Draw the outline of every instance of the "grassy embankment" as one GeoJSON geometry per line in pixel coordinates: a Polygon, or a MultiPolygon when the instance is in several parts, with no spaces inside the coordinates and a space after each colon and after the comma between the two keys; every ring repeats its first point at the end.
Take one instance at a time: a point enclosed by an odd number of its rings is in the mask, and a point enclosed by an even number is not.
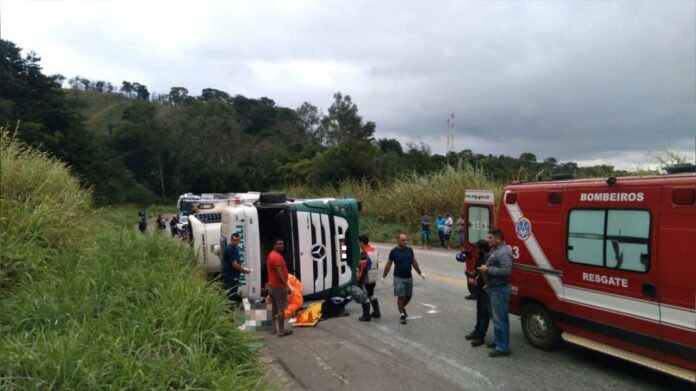
{"type": "MultiPolygon", "coordinates": [[[[425,175],[421,175],[414,173],[403,176],[387,183],[370,184],[366,182],[350,181],[342,183],[338,189],[331,187],[313,190],[303,186],[296,186],[286,189],[289,195],[298,197],[335,196],[351,197],[363,200],[363,207],[360,231],[369,234],[372,240],[390,242],[394,242],[397,234],[403,232],[408,234],[414,244],[420,242],[420,217],[427,211],[433,221],[433,239],[437,238],[435,220],[438,214],[450,213],[455,223],[462,210],[465,190],[478,189],[490,189],[495,191],[497,200],[503,184],[490,179],[483,171],[468,165],[449,166],[440,171],[425,175]]],[[[453,235],[452,244],[456,241],[456,235],[453,235]]]]}
{"type": "Polygon", "coordinates": [[[209,286],[197,269],[192,252],[161,235],[140,234],[134,229],[136,209],[124,208],[92,211],[89,191],[82,189],[63,164],[28,149],[3,135],[1,140],[2,186],[0,217],[2,253],[0,259],[0,389],[152,389],[156,388],[237,389],[261,389],[256,345],[252,337],[238,331],[224,295],[217,287],[209,286]]]}

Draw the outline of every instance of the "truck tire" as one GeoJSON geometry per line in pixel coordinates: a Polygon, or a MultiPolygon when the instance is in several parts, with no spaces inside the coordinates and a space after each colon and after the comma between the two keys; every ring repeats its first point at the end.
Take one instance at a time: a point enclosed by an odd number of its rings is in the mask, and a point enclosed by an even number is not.
{"type": "Polygon", "coordinates": [[[521,318],[522,328],[525,336],[529,343],[536,348],[544,350],[550,350],[557,346],[560,339],[560,334],[552,319],[544,307],[537,303],[530,303],[524,307],[521,318]]]}
{"type": "Polygon", "coordinates": [[[286,201],[287,197],[285,193],[279,192],[268,192],[264,193],[261,193],[259,197],[259,202],[262,203],[282,203],[286,201]]]}

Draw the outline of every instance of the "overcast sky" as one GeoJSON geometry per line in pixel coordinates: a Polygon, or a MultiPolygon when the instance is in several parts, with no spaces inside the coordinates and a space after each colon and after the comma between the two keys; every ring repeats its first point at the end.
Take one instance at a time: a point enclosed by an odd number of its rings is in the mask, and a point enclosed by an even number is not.
{"type": "Polygon", "coordinates": [[[351,96],[365,119],[377,122],[376,136],[429,144],[435,154],[445,152],[446,120],[451,111],[455,114],[455,150],[470,149],[479,153],[519,156],[523,152],[586,164],[606,163],[630,169],[646,162],[648,154],[667,148],[693,158],[696,133],[696,0],[663,1],[471,1],[333,1],[225,2],[203,1],[38,2],[3,0],[0,5],[1,37],[40,55],[45,72],[110,81],[119,87],[122,80],[138,81],[154,92],[167,93],[172,86],[184,86],[195,96],[207,87],[255,98],[266,96],[283,106],[297,108],[304,100],[326,110],[336,90],[351,96]]]}

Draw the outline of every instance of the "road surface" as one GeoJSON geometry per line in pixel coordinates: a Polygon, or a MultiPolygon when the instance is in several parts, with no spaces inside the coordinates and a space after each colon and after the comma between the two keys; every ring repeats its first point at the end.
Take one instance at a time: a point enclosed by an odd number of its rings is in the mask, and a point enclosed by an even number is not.
{"type": "MultiPolygon", "coordinates": [[[[535,349],[525,341],[518,317],[511,316],[511,357],[488,358],[486,345],[473,348],[463,337],[472,330],[475,320],[475,301],[463,300],[467,293],[462,264],[455,262],[453,251],[413,249],[427,280],[414,277],[414,297],[408,308],[408,325],[400,325],[390,277],[377,285],[376,293],[382,308],[382,319],[359,323],[360,306],[354,303],[348,304],[351,316],[321,321],[316,328],[295,328],[293,335],[281,338],[264,333],[260,335],[265,343],[266,359],[272,364],[285,370],[289,376],[282,386],[287,389],[326,390],[481,390],[499,389],[530,390],[650,390],[665,389],[674,390],[691,389],[689,384],[648,369],[565,343],[552,353],[535,349]]],[[[378,245],[383,265],[391,245],[378,245]]]]}

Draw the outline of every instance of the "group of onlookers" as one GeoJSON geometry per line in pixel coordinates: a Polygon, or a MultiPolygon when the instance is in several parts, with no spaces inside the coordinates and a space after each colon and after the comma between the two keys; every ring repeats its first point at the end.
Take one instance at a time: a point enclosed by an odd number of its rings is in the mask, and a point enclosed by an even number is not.
{"type": "MultiPolygon", "coordinates": [[[[439,243],[439,247],[444,248],[451,249],[451,241],[453,226],[455,223],[449,213],[437,215],[435,222],[437,228],[439,243]]],[[[430,248],[431,244],[431,229],[432,221],[427,212],[422,217],[420,222],[421,228],[421,235],[422,247],[426,247],[430,248]]],[[[463,250],[466,228],[466,223],[464,213],[462,213],[456,222],[457,242],[459,248],[463,250]]]]}
{"type": "MultiPolygon", "coordinates": [[[[512,266],[512,252],[505,242],[501,229],[494,228],[488,231],[488,240],[479,240],[476,244],[477,254],[473,272],[465,271],[466,275],[474,281],[472,293],[476,299],[477,316],[474,330],[464,337],[475,347],[485,344],[485,338],[491,318],[493,322],[493,339],[487,346],[493,350],[489,354],[490,358],[510,355],[508,305],[511,292],[510,277],[512,266]]],[[[408,315],[406,309],[413,295],[413,269],[425,280],[412,248],[408,246],[407,235],[401,234],[398,238],[398,245],[390,251],[387,262],[381,277],[386,278],[394,266],[393,289],[397,302],[400,324],[407,324],[408,315]]],[[[268,285],[268,297],[272,307],[272,317],[278,321],[272,332],[281,336],[291,335],[292,329],[286,329],[283,313],[287,305],[287,296],[292,293],[292,288],[288,283],[288,271],[283,257],[284,243],[282,239],[278,238],[273,240],[273,250],[269,253],[267,261],[268,285]]],[[[366,289],[366,297],[362,304],[362,315],[358,320],[367,321],[382,317],[378,301],[374,293],[376,277],[370,275],[378,269],[374,262],[378,262],[376,249],[369,244],[369,238],[362,234],[359,238],[361,254],[356,283],[366,289]]],[[[241,264],[238,250],[239,234],[232,234],[221,259],[224,286],[233,301],[240,300],[236,296],[240,275],[251,273],[251,269],[241,264]]],[[[426,214],[421,221],[423,225],[429,224],[429,218],[426,214]]],[[[445,215],[444,226],[451,217],[445,215]]]]}

